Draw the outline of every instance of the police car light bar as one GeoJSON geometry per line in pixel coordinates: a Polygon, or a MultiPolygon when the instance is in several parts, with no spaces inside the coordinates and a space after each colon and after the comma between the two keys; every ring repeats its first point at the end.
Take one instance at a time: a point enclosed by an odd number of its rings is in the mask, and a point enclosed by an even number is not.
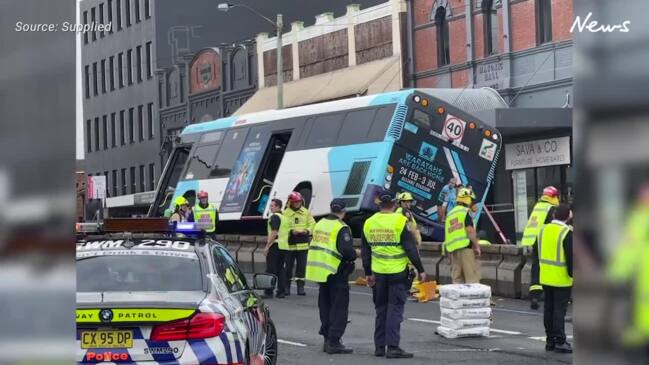
{"type": "Polygon", "coordinates": [[[205,229],[206,229],[211,225],[203,223],[199,222],[177,222],[175,231],[181,233],[198,233],[205,229]]]}

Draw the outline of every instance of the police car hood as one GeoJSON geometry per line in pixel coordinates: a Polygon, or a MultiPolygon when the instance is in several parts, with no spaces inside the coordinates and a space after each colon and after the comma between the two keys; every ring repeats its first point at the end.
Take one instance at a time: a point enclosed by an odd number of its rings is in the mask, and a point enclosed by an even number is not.
{"type": "Polygon", "coordinates": [[[208,293],[201,291],[163,291],[159,292],[151,291],[141,292],[134,291],[130,292],[89,292],[77,293],[77,308],[95,308],[100,305],[103,308],[132,308],[141,307],[198,309],[201,303],[206,297],[208,293]]]}

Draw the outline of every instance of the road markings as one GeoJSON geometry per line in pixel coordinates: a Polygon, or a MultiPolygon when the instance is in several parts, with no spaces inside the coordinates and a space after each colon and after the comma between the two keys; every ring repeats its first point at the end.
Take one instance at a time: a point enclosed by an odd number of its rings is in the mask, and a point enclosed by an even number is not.
{"type": "MultiPolygon", "coordinates": [[[[505,334],[514,335],[522,335],[522,332],[503,330],[491,328],[490,331],[492,332],[505,334]]],[[[440,321],[428,320],[429,319],[412,318],[408,318],[408,320],[418,322],[428,323],[435,324],[440,324],[440,321]]]]}
{"type": "Polygon", "coordinates": [[[296,346],[299,347],[307,347],[307,345],[302,343],[289,341],[281,339],[277,339],[278,343],[279,343],[296,346]]]}

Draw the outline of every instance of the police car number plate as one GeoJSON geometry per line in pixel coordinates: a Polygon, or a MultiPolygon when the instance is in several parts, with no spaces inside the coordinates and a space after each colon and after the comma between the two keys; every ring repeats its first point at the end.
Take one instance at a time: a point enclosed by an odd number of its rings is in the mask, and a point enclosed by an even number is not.
{"type": "Polygon", "coordinates": [[[81,349],[100,348],[133,348],[133,330],[100,330],[98,331],[81,331],[81,349]]]}

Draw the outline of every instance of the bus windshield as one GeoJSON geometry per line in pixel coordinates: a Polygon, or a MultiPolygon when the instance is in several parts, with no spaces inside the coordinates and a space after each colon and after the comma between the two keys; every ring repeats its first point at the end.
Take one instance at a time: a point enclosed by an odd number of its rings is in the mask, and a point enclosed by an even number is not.
{"type": "Polygon", "coordinates": [[[188,158],[191,147],[191,145],[186,145],[175,148],[168,161],[156,193],[156,197],[149,211],[149,216],[156,217],[160,217],[164,215],[165,208],[169,206],[170,200],[173,196],[175,189],[188,158]]]}

